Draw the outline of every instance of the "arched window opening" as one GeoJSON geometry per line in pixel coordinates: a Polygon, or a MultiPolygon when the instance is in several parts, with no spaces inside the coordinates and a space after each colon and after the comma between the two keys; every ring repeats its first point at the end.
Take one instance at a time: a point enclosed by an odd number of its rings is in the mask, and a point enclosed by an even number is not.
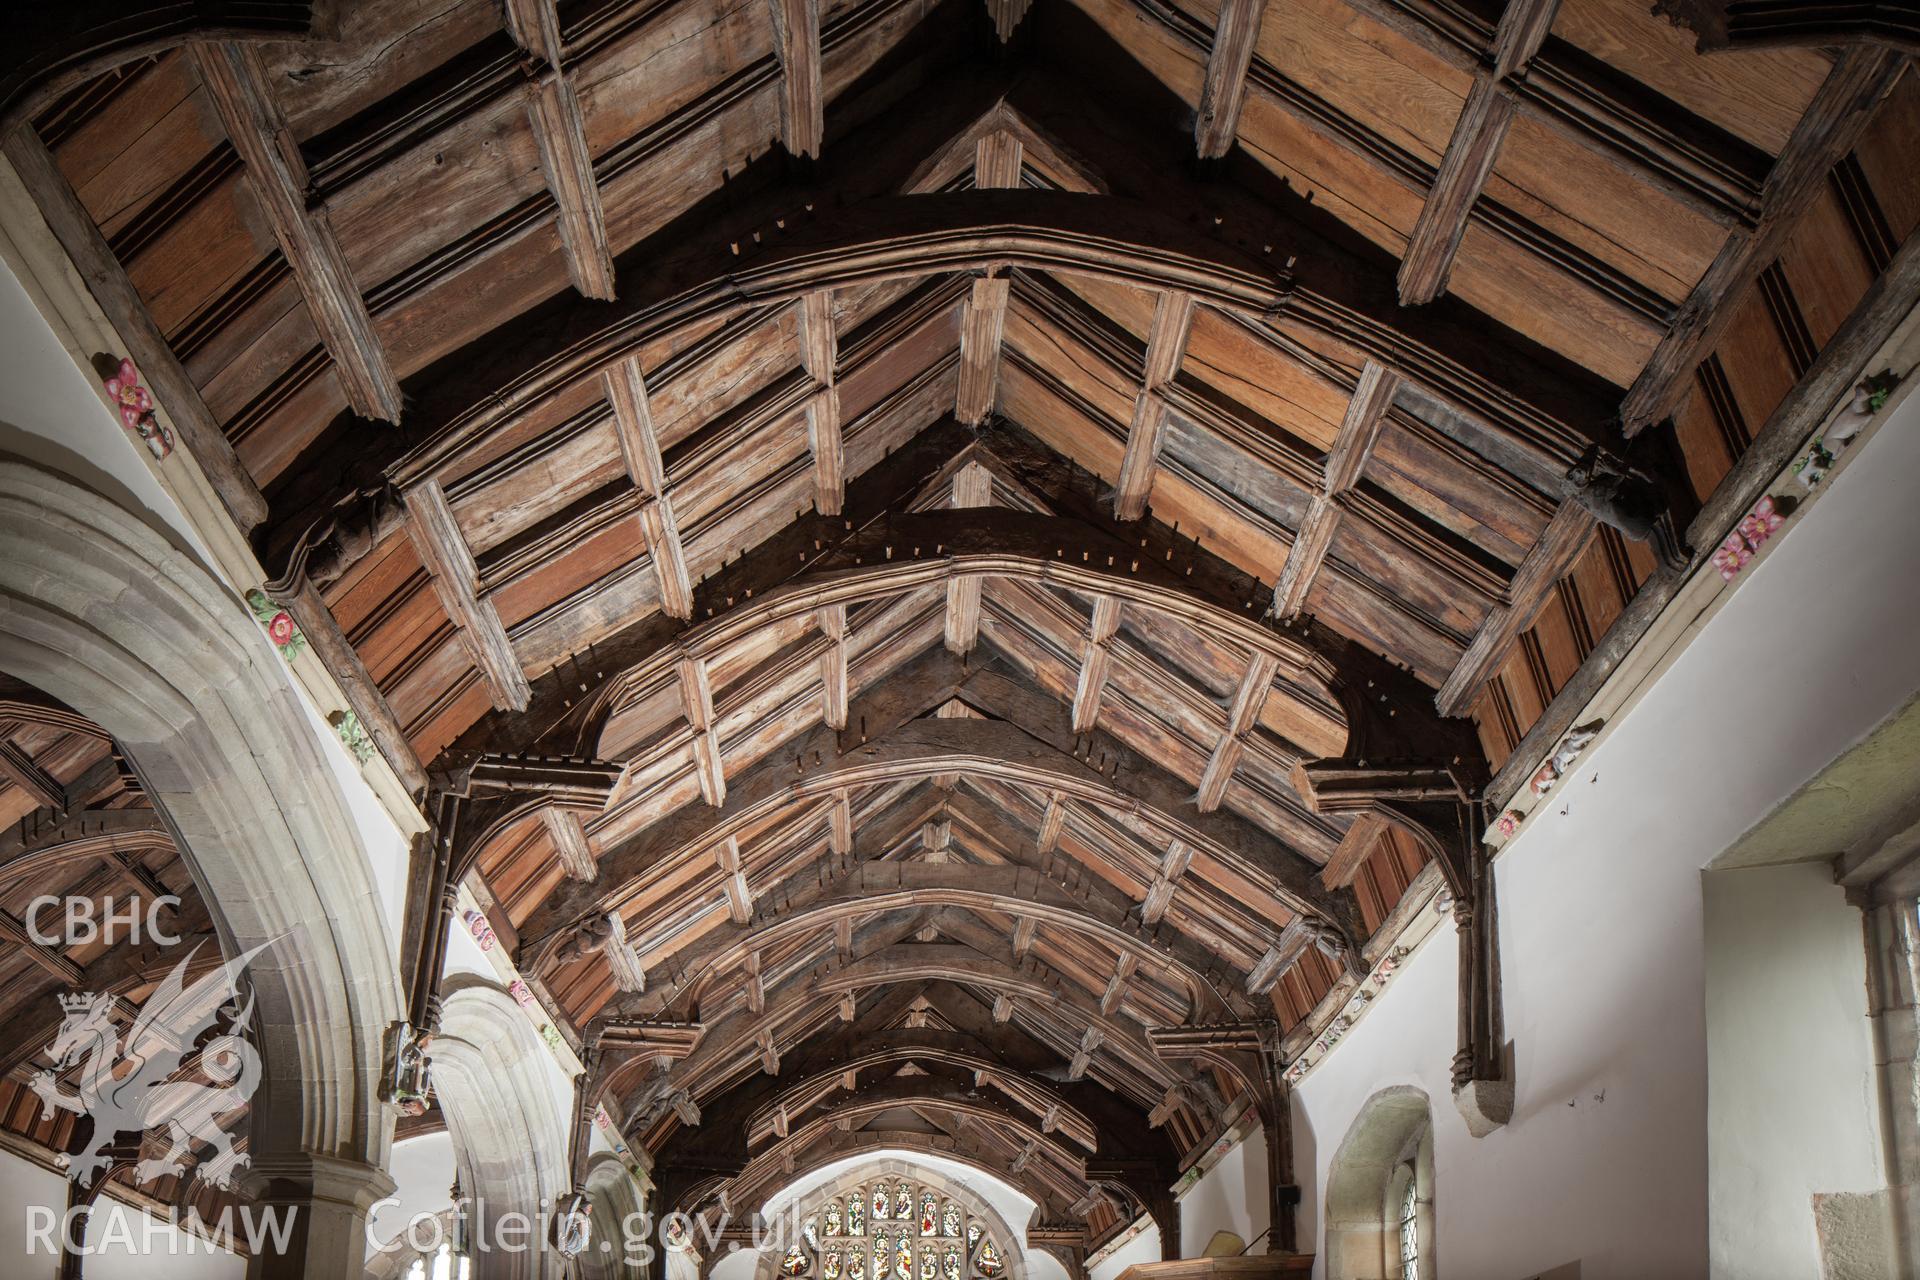
{"type": "Polygon", "coordinates": [[[783,1241],[762,1263],[764,1280],[1024,1280],[1019,1260],[1020,1241],[1009,1236],[1009,1228],[981,1200],[959,1187],[918,1171],[880,1173],[870,1167],[800,1201],[796,1237],[783,1241]]]}
{"type": "Polygon", "coordinates": [[[1326,1188],[1324,1249],[1329,1280],[1435,1280],[1433,1145],[1430,1111],[1425,1094],[1413,1088],[1392,1088],[1377,1094],[1364,1106],[1333,1157],[1326,1188]]]}

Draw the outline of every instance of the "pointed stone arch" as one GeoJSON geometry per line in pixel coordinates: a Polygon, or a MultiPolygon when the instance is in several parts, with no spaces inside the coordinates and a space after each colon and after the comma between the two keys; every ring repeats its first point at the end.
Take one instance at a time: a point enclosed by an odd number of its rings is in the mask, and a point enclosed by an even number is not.
{"type": "Polygon", "coordinates": [[[391,1185],[384,1172],[393,1119],[379,1098],[383,1031],[401,1016],[401,996],[392,961],[396,948],[362,839],[301,697],[243,603],[188,555],[120,506],[64,476],[16,459],[0,458],[0,652],[0,667],[61,700],[114,736],[172,831],[229,956],[266,947],[247,969],[256,1003],[265,1076],[252,1101],[252,1175],[260,1202],[300,1207],[289,1249],[260,1263],[260,1275],[345,1274],[362,1263],[366,1209],[391,1185]]]}

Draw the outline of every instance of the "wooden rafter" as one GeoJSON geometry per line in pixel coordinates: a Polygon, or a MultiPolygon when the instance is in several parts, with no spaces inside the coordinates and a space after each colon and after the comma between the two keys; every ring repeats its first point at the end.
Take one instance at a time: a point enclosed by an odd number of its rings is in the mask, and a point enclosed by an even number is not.
{"type": "Polygon", "coordinates": [[[398,423],[403,409],[399,387],[365,302],[325,213],[310,212],[305,201],[306,177],[300,154],[268,88],[258,52],[250,46],[227,43],[201,46],[195,50],[196,64],[231,141],[244,163],[254,191],[334,365],[351,406],[363,416],[398,423]]]}
{"type": "Polygon", "coordinates": [[[1211,812],[1220,806],[1249,735],[1254,731],[1271,689],[1278,662],[1271,655],[1255,654],[1237,688],[1228,713],[1226,730],[1213,749],[1200,782],[1196,802],[1201,812],[1211,812]]]}
{"type": "Polygon", "coordinates": [[[481,594],[478,568],[442,487],[430,478],[405,491],[404,498],[408,513],[407,530],[428,572],[443,608],[459,631],[477,668],[482,672],[496,708],[522,710],[528,705],[530,688],[492,599],[481,594]]]}
{"type": "Polygon", "coordinates": [[[611,407],[627,475],[640,495],[638,518],[653,565],[663,611],[675,618],[691,617],[692,591],[664,465],[653,423],[646,383],[637,358],[630,358],[608,370],[604,379],[606,397],[611,407]]]}
{"type": "Polygon", "coordinates": [[[520,48],[543,65],[535,74],[527,114],[539,148],[542,170],[557,209],[557,221],[573,286],[582,296],[604,300],[615,297],[615,278],[599,188],[588,146],[579,98],[566,68],[555,0],[508,0],[505,6],[508,28],[520,48]]]}
{"type": "Polygon", "coordinates": [[[1233,147],[1247,90],[1247,76],[1266,6],[1264,0],[1224,0],[1219,9],[1194,126],[1196,150],[1202,160],[1224,157],[1233,147]]]}
{"type": "Polygon", "coordinates": [[[1122,520],[1138,519],[1145,513],[1152,487],[1168,410],[1159,388],[1173,381],[1182,364],[1196,300],[1185,292],[1170,290],[1158,295],[1148,338],[1140,390],[1136,398],[1114,499],[1115,515],[1122,520]]]}
{"type": "Polygon", "coordinates": [[[814,381],[817,389],[807,403],[806,416],[809,447],[814,463],[815,501],[822,514],[839,515],[843,507],[845,483],[845,461],[837,371],[838,358],[832,292],[823,290],[805,294],[798,303],[797,330],[803,368],[814,381]]]}
{"type": "Polygon", "coordinates": [[[790,155],[805,158],[819,157],[824,139],[824,102],[821,73],[821,17],[819,0],[768,0],[776,38],[775,42],[782,73],[781,110],[782,141],[790,155]]]}
{"type": "Polygon", "coordinates": [[[1110,656],[1109,647],[1120,626],[1123,604],[1117,597],[1104,596],[1096,597],[1073,701],[1073,728],[1078,733],[1088,732],[1095,726],[1106,682],[1110,656]]]}
{"type": "Polygon", "coordinates": [[[1369,361],[1361,372],[1325,466],[1319,491],[1314,494],[1289,551],[1275,589],[1270,611],[1275,617],[1290,618],[1301,612],[1342,517],[1341,496],[1356,487],[1401,383],[1401,377],[1377,362],[1369,361]]]}

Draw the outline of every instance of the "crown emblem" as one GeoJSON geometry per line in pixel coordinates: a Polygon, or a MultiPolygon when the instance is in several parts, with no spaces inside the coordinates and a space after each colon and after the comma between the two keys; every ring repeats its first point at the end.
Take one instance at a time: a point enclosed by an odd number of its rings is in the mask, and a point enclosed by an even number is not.
{"type": "Polygon", "coordinates": [[[63,1011],[71,1013],[76,1012],[85,1012],[92,1008],[98,998],[95,993],[85,992],[78,993],[63,993],[58,998],[63,1011]]]}

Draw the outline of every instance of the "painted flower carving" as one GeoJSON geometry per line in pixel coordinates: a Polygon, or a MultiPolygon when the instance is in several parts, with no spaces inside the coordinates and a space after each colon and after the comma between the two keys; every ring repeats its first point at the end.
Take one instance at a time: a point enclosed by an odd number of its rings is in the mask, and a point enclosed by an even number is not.
{"type": "Polygon", "coordinates": [[[508,991],[522,1008],[531,1008],[535,1001],[534,993],[524,980],[516,978],[509,984],[508,991]]]}
{"type": "Polygon", "coordinates": [[[290,662],[297,658],[305,646],[304,636],[287,611],[283,609],[258,589],[248,590],[246,598],[250,608],[284,658],[290,662]]]}
{"type": "Polygon", "coordinates": [[[140,383],[136,369],[130,360],[122,358],[115,374],[104,381],[110,397],[115,401],[123,421],[129,429],[139,431],[141,419],[152,413],[153,403],[150,393],[140,383]]]}
{"type": "Polygon", "coordinates": [[[155,458],[164,459],[171,453],[173,445],[171,434],[154,416],[154,402],[150,393],[140,382],[137,371],[131,360],[123,358],[112,375],[104,379],[103,385],[127,428],[141,438],[155,458]]]}
{"type": "Polygon", "coordinates": [[[1738,531],[1751,549],[1757,550],[1784,522],[1784,517],[1779,513],[1771,495],[1760,499],[1749,513],[1739,524],[1738,531]]]}
{"type": "Polygon", "coordinates": [[[1712,555],[1711,562],[1724,581],[1732,581],[1752,558],[1752,550],[1741,533],[1737,530],[1729,534],[1712,555]]]}
{"type": "Polygon", "coordinates": [[[1497,821],[1497,829],[1503,836],[1510,837],[1516,832],[1521,816],[1517,811],[1507,810],[1497,821]]]}

